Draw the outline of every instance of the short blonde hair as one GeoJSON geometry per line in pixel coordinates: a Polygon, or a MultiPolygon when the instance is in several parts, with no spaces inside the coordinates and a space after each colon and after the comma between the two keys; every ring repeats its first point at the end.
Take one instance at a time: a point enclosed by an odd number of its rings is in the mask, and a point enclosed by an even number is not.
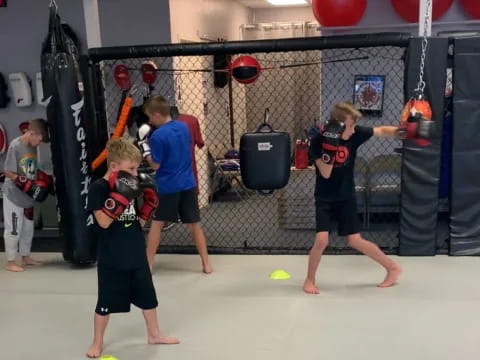
{"type": "Polygon", "coordinates": [[[170,107],[167,101],[163,96],[157,95],[151,97],[147,99],[143,106],[143,110],[146,115],[150,116],[155,113],[159,113],[164,116],[168,116],[170,113],[170,107]]]}
{"type": "Polygon", "coordinates": [[[330,118],[330,120],[338,121],[342,122],[344,121],[346,116],[350,115],[355,122],[361,118],[362,116],[361,112],[355,107],[355,105],[349,102],[337,102],[339,103],[335,104],[331,111],[330,118]]]}
{"type": "Polygon", "coordinates": [[[140,163],[142,160],[141,154],[138,148],[131,142],[124,138],[115,138],[108,141],[106,146],[107,154],[107,163],[109,166],[111,162],[116,162],[118,163],[122,161],[127,160],[141,164],[140,163]]]}

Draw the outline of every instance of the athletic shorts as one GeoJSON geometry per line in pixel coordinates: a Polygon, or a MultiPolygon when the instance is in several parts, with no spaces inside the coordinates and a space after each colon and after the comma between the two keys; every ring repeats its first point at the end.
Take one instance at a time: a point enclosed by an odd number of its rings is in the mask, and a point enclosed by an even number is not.
{"type": "Polygon", "coordinates": [[[316,212],[316,232],[332,232],[333,225],[336,221],[338,224],[338,236],[344,236],[357,233],[360,231],[360,225],[357,212],[356,198],[350,198],[352,199],[341,201],[325,201],[318,199],[315,200],[316,212]]]}
{"type": "Polygon", "coordinates": [[[158,303],[151,273],[148,266],[131,270],[122,270],[100,265],[97,267],[98,279],[98,299],[95,312],[100,315],[107,315],[113,313],[122,313],[130,311],[130,303],[144,310],[153,309],[157,307],[158,303]]]}
{"type": "Polygon", "coordinates": [[[184,223],[196,223],[200,221],[200,214],[197,195],[196,188],[170,194],[159,194],[159,203],[153,217],[153,220],[168,222],[178,222],[179,219],[184,223]]]}

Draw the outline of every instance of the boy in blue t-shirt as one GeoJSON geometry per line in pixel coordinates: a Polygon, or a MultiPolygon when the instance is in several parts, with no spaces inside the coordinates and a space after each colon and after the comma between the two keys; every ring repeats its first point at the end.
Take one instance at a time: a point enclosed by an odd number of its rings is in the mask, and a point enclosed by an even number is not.
{"type": "Polygon", "coordinates": [[[150,268],[153,267],[155,255],[160,242],[161,230],[166,222],[176,222],[180,219],[183,223],[187,224],[201,258],[204,273],[212,273],[212,268],[209,262],[205,235],[200,223],[200,214],[196,189],[196,181],[193,173],[191,155],[191,138],[188,127],[182,122],[172,119],[170,115],[170,107],[167,101],[161,96],[153,96],[145,102],[143,110],[148,117],[150,124],[156,128],[150,137],[149,142],[141,147],[143,156],[156,171],[156,182],[159,195],[159,204],[154,215],[148,238],[147,254],[150,268]]]}

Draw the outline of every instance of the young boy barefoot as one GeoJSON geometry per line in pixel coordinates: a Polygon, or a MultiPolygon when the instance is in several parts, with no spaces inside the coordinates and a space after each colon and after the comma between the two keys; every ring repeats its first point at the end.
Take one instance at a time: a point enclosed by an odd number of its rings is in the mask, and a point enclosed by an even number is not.
{"type": "Polygon", "coordinates": [[[354,180],[354,168],[357,149],[372,136],[397,137],[399,127],[391,126],[382,126],[373,128],[356,125],[357,121],[361,118],[361,114],[352,103],[340,102],[332,108],[330,120],[321,133],[312,139],[310,152],[315,162],[316,174],[315,200],[316,208],[316,233],[315,242],[310,251],[307,276],[303,288],[306,293],[318,295],[319,291],[315,283],[315,276],[322,255],[328,244],[328,238],[332,223],[335,218],[338,222],[338,235],[347,237],[350,246],[368,256],[385,268],[387,277],[377,286],[382,287],[390,287],[396,282],[402,270],[400,266],[384,254],[377,245],[365,239],[360,235],[357,214],[356,198],[354,180]]]}
{"type": "Polygon", "coordinates": [[[29,122],[28,130],[22,135],[16,138],[10,143],[4,166],[5,179],[3,204],[4,218],[4,237],[7,260],[6,270],[14,272],[23,272],[25,265],[37,265],[41,263],[30,256],[34,229],[33,210],[34,202],[42,202],[48,197],[50,177],[37,168],[37,152],[36,147],[42,142],[48,142],[49,138],[46,121],[42,119],[34,119],[29,122]],[[22,258],[22,266],[16,264],[17,252],[22,258]]]}
{"type": "Polygon", "coordinates": [[[195,177],[193,172],[191,151],[192,139],[189,129],[185,123],[171,118],[169,103],[161,96],[153,96],[147,100],[144,106],[144,110],[149,119],[149,123],[157,129],[150,136],[148,142],[144,142],[141,147],[143,156],[156,171],[156,182],[159,193],[159,200],[161,204],[155,212],[148,236],[147,254],[151,270],[160,241],[161,231],[166,223],[180,220],[187,225],[201,258],[203,272],[208,274],[213,271],[209,261],[206,238],[201,225],[195,177]]]}
{"type": "Polygon", "coordinates": [[[130,303],[142,309],[147,329],[147,344],[178,344],[179,340],[162,334],[159,330],[156,311],[158,304],[150,270],[147,262],[145,242],[142,226],[151,216],[158,203],[155,185],[152,178],[144,174],[137,175],[137,169],[141,160],[140,152],[133,144],[122,138],[110,140],[107,145],[108,170],[104,177],[94,182],[90,187],[88,197],[88,208],[93,214],[93,229],[98,239],[98,299],[95,311],[94,324],[94,339],[86,355],[91,358],[101,357],[104,333],[111,313],[130,312],[130,303]],[[143,206],[137,211],[135,199],[143,192],[143,206]]]}

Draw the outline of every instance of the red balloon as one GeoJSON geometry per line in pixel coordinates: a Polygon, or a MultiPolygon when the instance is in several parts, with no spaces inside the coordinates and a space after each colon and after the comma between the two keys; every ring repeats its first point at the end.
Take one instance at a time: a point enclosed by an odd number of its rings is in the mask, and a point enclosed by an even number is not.
{"type": "Polygon", "coordinates": [[[367,6],[367,0],[312,0],[312,9],[315,17],[322,26],[349,26],[356,25],[362,18],[367,6]]]}
{"type": "MultiPolygon", "coordinates": [[[[420,5],[420,0],[391,0],[392,5],[398,15],[408,22],[410,23],[414,23],[418,22],[419,13],[420,5]]],[[[454,0],[433,0],[432,7],[433,12],[432,17],[433,20],[437,20],[445,14],[452,4],[454,0]]]]}
{"type": "Polygon", "coordinates": [[[245,55],[246,56],[240,56],[233,61],[231,65],[231,72],[233,77],[239,82],[243,84],[248,84],[252,83],[259,77],[262,70],[260,64],[254,57],[245,55]]]}
{"type": "Polygon", "coordinates": [[[460,3],[463,8],[473,17],[477,19],[480,19],[480,2],[477,0],[460,0],[460,3]]]}

